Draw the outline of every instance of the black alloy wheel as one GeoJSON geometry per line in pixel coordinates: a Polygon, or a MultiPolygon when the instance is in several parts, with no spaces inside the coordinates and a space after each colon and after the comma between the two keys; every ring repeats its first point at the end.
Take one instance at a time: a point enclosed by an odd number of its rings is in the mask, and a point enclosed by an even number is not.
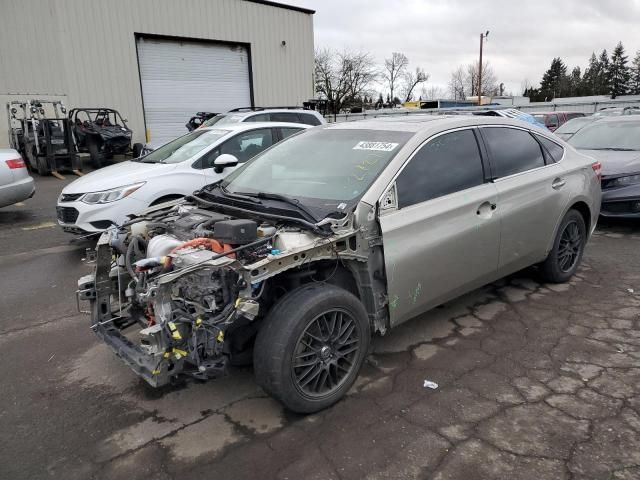
{"type": "Polygon", "coordinates": [[[340,309],[334,309],[326,312],[313,319],[300,335],[293,353],[292,364],[292,372],[296,388],[304,395],[311,398],[320,398],[332,394],[339,388],[355,367],[355,363],[360,345],[360,332],[354,319],[348,312],[340,309]]]}

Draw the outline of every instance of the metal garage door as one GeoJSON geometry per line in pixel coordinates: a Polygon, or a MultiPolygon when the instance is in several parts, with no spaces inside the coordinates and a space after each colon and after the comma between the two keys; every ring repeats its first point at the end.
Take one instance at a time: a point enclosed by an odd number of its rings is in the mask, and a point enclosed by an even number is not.
{"type": "Polygon", "coordinates": [[[187,132],[185,125],[189,118],[199,111],[224,112],[233,108],[251,105],[249,65],[249,56],[245,46],[198,42],[158,39],[139,37],[137,41],[138,57],[148,141],[155,146],[170,140],[187,132]]]}

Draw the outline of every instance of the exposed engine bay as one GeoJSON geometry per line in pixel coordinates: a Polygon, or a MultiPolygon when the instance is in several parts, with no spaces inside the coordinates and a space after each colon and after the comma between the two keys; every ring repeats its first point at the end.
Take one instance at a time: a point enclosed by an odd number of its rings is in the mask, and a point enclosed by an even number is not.
{"type": "Polygon", "coordinates": [[[96,273],[81,278],[78,283],[78,299],[91,301],[92,330],[137,373],[153,386],[163,386],[182,373],[203,380],[224,376],[228,363],[249,363],[253,340],[263,318],[279,297],[302,282],[342,281],[341,274],[350,269],[357,280],[347,286],[355,290],[364,288],[367,298],[379,298],[380,302],[369,301],[372,321],[384,332],[384,281],[375,281],[375,270],[383,264],[381,252],[372,263],[370,243],[373,232],[370,228],[356,228],[356,215],[352,212],[337,220],[329,219],[310,228],[272,218],[261,220],[258,215],[249,215],[245,218],[229,215],[195,202],[178,201],[141,212],[122,227],[113,227],[102,234],[96,247],[96,273]]]}

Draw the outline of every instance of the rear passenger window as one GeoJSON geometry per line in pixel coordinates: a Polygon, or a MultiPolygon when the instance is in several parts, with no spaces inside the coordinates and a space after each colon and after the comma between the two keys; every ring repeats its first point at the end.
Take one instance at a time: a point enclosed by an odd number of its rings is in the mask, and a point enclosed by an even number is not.
{"type": "Polygon", "coordinates": [[[285,122],[300,123],[299,121],[298,114],[293,112],[271,112],[271,121],[278,122],[285,122]]]}
{"type": "Polygon", "coordinates": [[[302,128],[295,128],[283,127],[279,129],[281,133],[281,138],[283,139],[287,138],[287,137],[299,132],[302,128]]]}
{"type": "Polygon", "coordinates": [[[482,184],[484,180],[482,161],[474,133],[470,130],[463,130],[442,135],[430,141],[417,152],[402,171],[396,181],[399,209],[482,184]]]}
{"type": "Polygon", "coordinates": [[[544,137],[537,135],[535,136],[542,145],[549,157],[552,162],[556,163],[560,161],[564,153],[564,148],[555,142],[544,137]]]}
{"type": "Polygon", "coordinates": [[[320,120],[315,116],[313,114],[305,113],[299,113],[300,121],[305,124],[309,125],[316,126],[321,124],[320,120]]]}
{"type": "Polygon", "coordinates": [[[500,178],[544,166],[545,162],[541,148],[534,138],[526,131],[511,128],[493,127],[488,127],[481,130],[491,152],[491,161],[492,175],[494,179],[500,178]]]}

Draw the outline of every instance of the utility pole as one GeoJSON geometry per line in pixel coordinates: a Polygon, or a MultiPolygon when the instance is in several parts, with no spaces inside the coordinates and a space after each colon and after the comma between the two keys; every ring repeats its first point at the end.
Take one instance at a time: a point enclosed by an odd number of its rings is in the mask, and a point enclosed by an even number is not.
{"type": "Polygon", "coordinates": [[[489,32],[487,29],[486,33],[480,33],[480,55],[479,59],[478,82],[478,106],[481,106],[482,82],[482,64],[483,48],[483,44],[489,34],[489,32]]]}

